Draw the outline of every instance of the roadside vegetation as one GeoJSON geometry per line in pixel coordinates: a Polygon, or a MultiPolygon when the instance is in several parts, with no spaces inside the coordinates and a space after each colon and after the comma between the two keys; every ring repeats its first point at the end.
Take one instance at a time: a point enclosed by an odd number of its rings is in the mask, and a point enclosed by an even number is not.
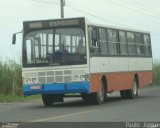
{"type": "Polygon", "coordinates": [[[40,98],[39,94],[38,96],[36,96],[24,97],[22,91],[22,70],[21,65],[16,63],[16,62],[11,60],[3,61],[0,60],[0,102],[8,102],[23,101],[35,99],[40,98]]]}
{"type": "MultiPolygon", "coordinates": [[[[22,101],[34,99],[40,98],[40,96],[32,96],[28,98],[27,98],[23,96],[22,87],[22,69],[20,64],[18,64],[14,61],[8,60],[4,62],[0,60],[0,102],[7,102],[18,101],[22,101]]],[[[160,86],[160,63],[156,62],[153,66],[153,83],[152,85],[160,86]]]]}
{"type": "Polygon", "coordinates": [[[11,95],[21,96],[22,94],[22,78],[21,74],[22,70],[21,69],[21,65],[16,63],[15,61],[8,60],[4,62],[0,61],[0,94],[8,95],[13,94],[11,95]]]}
{"type": "Polygon", "coordinates": [[[15,94],[15,96],[8,94],[9,95],[0,94],[0,101],[1,103],[10,102],[23,102],[33,100],[38,99],[42,96],[38,95],[35,95],[27,97],[21,96],[16,96],[15,94]]]}
{"type": "Polygon", "coordinates": [[[152,85],[156,86],[160,86],[160,63],[159,62],[155,62],[153,65],[153,81],[152,85]]]}

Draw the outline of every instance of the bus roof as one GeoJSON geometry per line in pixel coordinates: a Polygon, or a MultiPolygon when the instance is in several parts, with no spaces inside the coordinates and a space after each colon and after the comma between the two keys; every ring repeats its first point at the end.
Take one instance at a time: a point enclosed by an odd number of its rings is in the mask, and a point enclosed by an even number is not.
{"type": "Polygon", "coordinates": [[[24,23],[33,22],[40,22],[51,21],[55,21],[56,19],[56,21],[60,20],[64,20],[77,19],[85,19],[85,17],[72,17],[68,18],[63,18],[51,19],[37,20],[32,20],[24,21],[24,23]]]}
{"type": "Polygon", "coordinates": [[[136,32],[149,34],[151,33],[148,31],[146,31],[138,29],[131,27],[133,28],[126,27],[122,27],[109,25],[99,24],[92,22],[89,21],[91,20],[86,20],[88,25],[99,27],[100,27],[104,28],[102,27],[106,28],[115,29],[127,31],[136,32]]]}
{"type": "Polygon", "coordinates": [[[123,30],[126,31],[137,32],[149,34],[151,33],[148,31],[141,30],[134,28],[124,27],[120,27],[115,25],[115,26],[110,25],[98,24],[93,22],[89,22],[91,21],[89,20],[85,17],[74,17],[72,18],[65,18],[61,19],[61,18],[56,19],[52,19],[40,20],[24,21],[24,23],[35,22],[43,22],[48,21],[52,21],[56,20],[54,21],[63,20],[78,19],[85,19],[85,20],[88,26],[89,25],[94,26],[100,27],[104,28],[102,27],[113,29],[123,30]]]}

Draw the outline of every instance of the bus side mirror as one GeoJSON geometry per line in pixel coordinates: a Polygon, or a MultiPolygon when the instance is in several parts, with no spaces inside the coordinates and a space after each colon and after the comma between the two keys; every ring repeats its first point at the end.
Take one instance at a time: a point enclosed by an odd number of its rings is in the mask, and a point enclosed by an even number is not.
{"type": "Polygon", "coordinates": [[[12,37],[12,43],[13,45],[16,44],[16,34],[14,33],[12,37]]]}
{"type": "Polygon", "coordinates": [[[97,33],[96,29],[92,29],[92,40],[97,41],[97,33]]]}

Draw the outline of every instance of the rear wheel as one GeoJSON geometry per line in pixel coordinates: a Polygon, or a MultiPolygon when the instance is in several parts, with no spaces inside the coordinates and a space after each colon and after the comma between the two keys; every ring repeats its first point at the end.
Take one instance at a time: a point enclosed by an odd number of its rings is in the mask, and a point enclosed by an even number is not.
{"type": "Polygon", "coordinates": [[[121,90],[120,93],[121,97],[125,99],[133,99],[138,97],[138,85],[135,79],[134,78],[133,83],[132,89],[126,90],[121,90]]]}
{"type": "Polygon", "coordinates": [[[51,94],[43,94],[42,96],[42,100],[45,106],[52,106],[54,102],[54,96],[51,94]]]}
{"type": "Polygon", "coordinates": [[[128,90],[122,90],[121,89],[120,94],[123,99],[127,99],[128,97],[128,90]]]}
{"type": "Polygon", "coordinates": [[[138,86],[136,80],[134,78],[133,83],[133,88],[129,90],[128,91],[128,97],[131,99],[137,98],[138,96],[138,86]]]}

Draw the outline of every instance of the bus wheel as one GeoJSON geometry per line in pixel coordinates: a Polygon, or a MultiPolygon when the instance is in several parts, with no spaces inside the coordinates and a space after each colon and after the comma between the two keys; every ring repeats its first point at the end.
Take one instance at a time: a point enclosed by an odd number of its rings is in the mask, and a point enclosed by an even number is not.
{"type": "Polygon", "coordinates": [[[133,85],[132,89],[128,90],[128,97],[131,99],[137,98],[138,96],[138,87],[136,79],[133,80],[133,85]]]}
{"type": "Polygon", "coordinates": [[[122,90],[121,89],[120,94],[123,99],[127,99],[128,97],[128,90],[122,90]]]}
{"type": "Polygon", "coordinates": [[[45,106],[52,106],[54,102],[54,98],[53,95],[49,94],[43,94],[42,96],[42,100],[45,106]]]}
{"type": "Polygon", "coordinates": [[[138,88],[136,80],[134,78],[133,83],[132,89],[126,90],[121,90],[120,93],[121,97],[125,99],[133,99],[138,97],[138,88]]]}
{"type": "Polygon", "coordinates": [[[102,80],[101,83],[100,83],[98,92],[94,93],[93,95],[94,99],[94,103],[98,105],[105,103],[104,102],[105,98],[106,94],[105,96],[105,90],[104,83],[102,80]]]}
{"type": "Polygon", "coordinates": [[[89,95],[85,94],[81,94],[82,98],[84,101],[88,101],[89,99],[89,95]]]}

